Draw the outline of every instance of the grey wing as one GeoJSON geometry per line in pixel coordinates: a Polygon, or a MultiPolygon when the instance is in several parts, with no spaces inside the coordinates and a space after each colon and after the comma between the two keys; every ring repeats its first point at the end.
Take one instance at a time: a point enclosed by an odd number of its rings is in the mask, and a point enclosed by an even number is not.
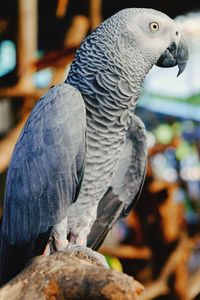
{"type": "Polygon", "coordinates": [[[139,197],[145,177],[146,171],[146,133],[143,122],[135,115],[131,119],[130,126],[127,132],[126,139],[120,162],[118,168],[112,181],[112,183],[108,190],[100,202],[98,207],[97,218],[88,237],[88,246],[95,250],[98,249],[104,240],[109,230],[111,229],[118,219],[125,217],[135,205],[139,197]]]}
{"type": "Polygon", "coordinates": [[[64,83],[50,89],[40,100],[36,105],[31,114],[23,130],[15,147],[10,167],[8,173],[4,204],[2,233],[10,244],[26,244],[29,240],[37,238],[38,235],[47,231],[51,225],[52,226],[60,222],[66,215],[67,209],[70,204],[76,200],[83,174],[84,167],[85,147],[85,137],[86,119],[84,102],[80,93],[68,84],[64,83]]]}

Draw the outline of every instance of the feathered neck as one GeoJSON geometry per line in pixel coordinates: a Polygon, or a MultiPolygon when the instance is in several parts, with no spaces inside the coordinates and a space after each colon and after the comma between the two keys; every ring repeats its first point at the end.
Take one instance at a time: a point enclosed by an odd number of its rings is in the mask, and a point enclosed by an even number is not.
{"type": "MultiPolygon", "coordinates": [[[[106,109],[112,109],[119,112],[125,109],[134,109],[139,95],[141,86],[145,76],[153,65],[143,58],[141,52],[135,44],[134,46],[134,41],[129,40],[128,32],[120,33],[119,29],[120,25],[120,22],[116,23],[116,19],[110,18],[99,26],[82,44],[80,48],[77,51],[76,56],[71,66],[66,82],[78,89],[82,94],[86,104],[86,109],[93,113],[97,114],[97,110],[103,107],[106,109]],[[112,31],[109,29],[113,26],[112,31]]],[[[128,12],[126,17],[130,16],[128,12]]]]}

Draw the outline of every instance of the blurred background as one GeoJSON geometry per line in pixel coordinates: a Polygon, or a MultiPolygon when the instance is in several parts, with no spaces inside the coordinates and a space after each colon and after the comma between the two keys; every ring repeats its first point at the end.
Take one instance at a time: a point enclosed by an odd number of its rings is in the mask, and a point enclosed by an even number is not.
{"type": "Polygon", "coordinates": [[[121,9],[127,7],[149,7],[160,10],[175,18],[182,28],[190,50],[190,59],[186,70],[180,77],[176,79],[177,69],[160,69],[155,66],[146,79],[136,113],[141,117],[146,126],[148,137],[148,149],[149,153],[147,175],[140,201],[127,219],[119,222],[108,236],[100,251],[106,255],[111,267],[125,272],[133,276],[146,287],[146,292],[142,299],[200,299],[200,122],[200,23],[199,2],[192,0],[183,2],[168,0],[141,1],[131,0],[28,0],[8,0],[0,2],[0,198],[2,207],[6,173],[15,142],[34,104],[45,91],[51,86],[64,81],[76,49],[87,34],[103,20],[121,9]]]}

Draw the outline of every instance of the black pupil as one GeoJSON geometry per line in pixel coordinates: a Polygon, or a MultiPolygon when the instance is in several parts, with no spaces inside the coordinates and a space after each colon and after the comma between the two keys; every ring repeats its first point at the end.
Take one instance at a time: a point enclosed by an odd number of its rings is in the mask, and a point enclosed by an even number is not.
{"type": "Polygon", "coordinates": [[[157,25],[155,23],[153,26],[154,29],[157,29],[157,25]]]}

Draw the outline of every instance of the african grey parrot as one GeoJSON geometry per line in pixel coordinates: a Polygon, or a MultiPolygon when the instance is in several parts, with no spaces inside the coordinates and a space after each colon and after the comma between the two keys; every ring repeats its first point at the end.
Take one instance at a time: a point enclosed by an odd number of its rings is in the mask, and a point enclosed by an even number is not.
{"type": "Polygon", "coordinates": [[[179,75],[185,68],[188,58],[188,51],[183,38],[174,21],[163,13],[150,9],[137,9],[131,8],[122,10],[104,22],[85,39],[77,52],[65,82],[50,89],[36,104],[16,144],[7,176],[3,217],[1,224],[0,259],[0,273],[1,283],[6,282],[20,271],[31,257],[42,253],[47,254],[53,251],[62,250],[70,243],[85,245],[97,249],[117,219],[125,216],[133,206],[140,192],[145,174],[146,154],[145,130],[142,122],[134,113],[143,80],[154,64],[163,67],[179,66],[179,75]]]}

